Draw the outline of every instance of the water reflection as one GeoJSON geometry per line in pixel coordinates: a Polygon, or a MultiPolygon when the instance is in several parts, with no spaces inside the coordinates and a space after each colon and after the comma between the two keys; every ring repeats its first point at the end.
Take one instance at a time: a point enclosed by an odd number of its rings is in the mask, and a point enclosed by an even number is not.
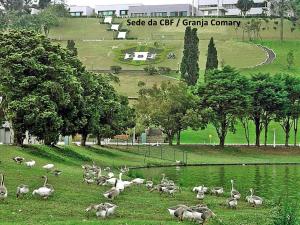
{"type": "Polygon", "coordinates": [[[300,184],[299,182],[300,166],[286,165],[275,166],[271,165],[269,166],[220,166],[186,167],[174,168],[176,167],[164,168],[157,168],[137,170],[134,172],[143,173],[144,177],[148,179],[153,178],[157,183],[160,179],[162,173],[179,184],[184,188],[190,188],[202,184],[209,187],[218,186],[223,186],[228,193],[231,187],[230,180],[234,178],[236,189],[245,195],[249,190],[249,188],[254,188],[257,195],[269,198],[290,197],[299,199],[298,189],[300,184]]]}

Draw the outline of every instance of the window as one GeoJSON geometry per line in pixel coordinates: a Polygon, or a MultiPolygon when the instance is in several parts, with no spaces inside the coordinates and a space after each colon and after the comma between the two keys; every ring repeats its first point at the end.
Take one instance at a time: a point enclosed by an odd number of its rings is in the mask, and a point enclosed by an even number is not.
{"type": "Polygon", "coordinates": [[[180,11],[179,14],[179,16],[187,16],[187,11],[180,11]]]}
{"type": "Polygon", "coordinates": [[[78,17],[82,16],[83,12],[70,12],[70,14],[71,16],[78,17]]]}
{"type": "Polygon", "coordinates": [[[114,10],[111,10],[107,11],[98,11],[98,15],[101,16],[111,16],[115,15],[115,11],[114,10]]]}
{"type": "Polygon", "coordinates": [[[153,12],[152,11],[151,16],[162,17],[167,16],[167,12],[153,12]]]}
{"type": "Polygon", "coordinates": [[[223,4],[224,8],[229,9],[236,9],[237,8],[235,4],[224,4],[224,6],[223,4]]]}
{"type": "Polygon", "coordinates": [[[179,16],[178,12],[170,12],[170,16],[173,17],[175,17],[179,16]]]}
{"type": "Polygon", "coordinates": [[[253,4],[253,8],[258,8],[267,7],[267,3],[265,2],[261,3],[255,3],[253,4]]]}
{"type": "Polygon", "coordinates": [[[120,10],[120,16],[124,16],[128,15],[128,10],[120,10]]]}
{"type": "Polygon", "coordinates": [[[143,17],[147,16],[147,13],[131,13],[131,16],[136,17],[143,17]]]}

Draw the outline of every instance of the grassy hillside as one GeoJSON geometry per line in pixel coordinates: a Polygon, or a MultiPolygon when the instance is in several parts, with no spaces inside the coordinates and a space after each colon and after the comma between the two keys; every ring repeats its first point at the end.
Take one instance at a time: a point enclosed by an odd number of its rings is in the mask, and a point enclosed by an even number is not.
{"type": "MultiPolygon", "coordinates": [[[[189,187],[183,188],[182,192],[178,194],[173,198],[161,196],[157,193],[149,193],[145,187],[133,187],[126,190],[113,202],[118,205],[117,213],[112,218],[98,221],[93,214],[87,215],[84,211],[87,206],[92,203],[106,202],[102,194],[108,187],[89,185],[82,183],[82,173],[81,164],[93,162],[102,166],[110,166],[114,169],[125,164],[129,166],[144,164],[144,158],[134,153],[102,148],[83,148],[71,146],[64,149],[56,149],[43,146],[31,146],[24,148],[9,146],[0,146],[0,172],[6,174],[6,183],[9,193],[8,199],[0,203],[0,224],[7,224],[113,224],[178,224],[178,222],[171,219],[166,210],[167,207],[182,203],[191,205],[199,203],[189,187]],[[48,173],[50,183],[55,187],[55,194],[47,200],[42,200],[29,195],[21,199],[16,199],[15,194],[16,187],[21,183],[28,184],[31,190],[41,186],[43,181],[40,177],[46,173],[41,167],[48,163],[54,163],[57,169],[64,171],[58,178],[48,173]],[[35,167],[31,169],[15,163],[11,158],[17,156],[21,156],[27,159],[34,159],[37,163],[35,167]]],[[[189,151],[193,159],[199,158],[199,162],[228,162],[237,161],[242,162],[267,161],[295,161],[300,159],[300,154],[298,150],[277,152],[270,150],[261,151],[253,149],[228,148],[223,151],[208,148],[188,147],[184,146],[179,148],[189,151]]],[[[267,201],[264,207],[257,209],[248,206],[245,202],[241,202],[238,210],[231,210],[224,207],[225,197],[218,198],[207,196],[206,200],[225,224],[236,225],[240,224],[251,225],[257,222],[262,225],[269,224],[271,205],[267,201]]],[[[146,163],[167,163],[164,161],[147,158],[146,163]]],[[[216,221],[211,220],[208,225],[217,225],[216,221]]],[[[129,179],[125,175],[124,179],[129,179]]],[[[185,222],[181,224],[191,224],[185,222]]]]}
{"type": "MultiPolygon", "coordinates": [[[[110,25],[100,24],[98,18],[67,18],[62,21],[60,26],[51,30],[49,37],[64,40],[72,39],[75,40],[93,40],[98,39],[113,40],[113,34],[114,33],[106,30],[110,25]]],[[[122,23],[121,27],[129,30],[130,37],[134,37],[140,40],[183,40],[185,27],[181,24],[176,28],[176,24],[172,26],[127,26],[126,19],[115,19],[114,23],[122,23]]],[[[218,26],[219,27],[209,26],[205,27],[198,27],[199,39],[206,40],[212,36],[219,40],[242,40],[243,35],[242,28],[236,29],[234,27],[218,26]]],[[[268,19],[268,22],[262,19],[262,28],[266,29],[260,32],[262,39],[273,40],[279,39],[279,24],[279,19],[268,19]],[[273,28],[276,27],[276,30],[273,28]]],[[[291,33],[292,23],[285,19],[284,30],[286,39],[291,40],[297,40],[300,35],[300,30],[298,29],[291,33]]],[[[226,19],[216,19],[219,20],[238,20],[242,22],[242,26],[252,19],[234,18],[228,18],[226,19]]],[[[200,20],[204,19],[210,22],[211,18],[187,18],[190,20],[200,20]]],[[[136,18],[131,18],[132,21],[139,20],[136,18]]],[[[157,18],[153,20],[159,21],[162,18],[157,18]]],[[[149,19],[142,18],[143,20],[148,21],[149,19]]],[[[185,18],[181,18],[182,22],[185,18]]],[[[178,18],[175,18],[176,23],[178,18]]],[[[247,34],[244,35],[247,39],[247,34]]]]}

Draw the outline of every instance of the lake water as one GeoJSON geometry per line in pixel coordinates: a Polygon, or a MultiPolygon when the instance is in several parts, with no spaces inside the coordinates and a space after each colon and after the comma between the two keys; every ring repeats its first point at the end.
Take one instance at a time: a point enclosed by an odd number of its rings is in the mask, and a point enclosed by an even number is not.
{"type": "Polygon", "coordinates": [[[156,182],[160,181],[162,173],[165,173],[168,178],[174,180],[175,183],[186,189],[194,187],[202,184],[209,187],[218,186],[224,187],[226,192],[230,192],[231,186],[230,180],[233,179],[235,182],[235,187],[244,197],[251,187],[255,190],[255,194],[270,200],[277,200],[280,196],[284,197],[288,196],[289,197],[300,199],[300,193],[299,189],[300,185],[300,166],[292,165],[267,165],[265,166],[218,166],[180,167],[180,169],[174,167],[162,168],[157,168],[139,169],[131,172],[137,176],[141,176],[147,179],[152,179],[156,182]]]}

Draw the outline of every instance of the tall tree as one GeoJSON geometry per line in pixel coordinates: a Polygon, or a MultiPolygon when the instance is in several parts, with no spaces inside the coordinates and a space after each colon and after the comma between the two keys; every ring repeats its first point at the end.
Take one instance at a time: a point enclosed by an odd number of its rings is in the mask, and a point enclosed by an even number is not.
{"type": "Polygon", "coordinates": [[[271,0],[270,3],[271,3],[271,7],[272,13],[280,17],[280,40],[283,41],[284,37],[284,18],[285,16],[289,16],[289,13],[293,12],[293,1],[291,0],[271,0]]]}
{"type": "Polygon", "coordinates": [[[115,135],[124,134],[129,128],[133,128],[135,125],[135,119],[136,117],[134,109],[129,106],[129,102],[127,97],[118,95],[109,91],[106,91],[106,95],[110,95],[110,97],[104,97],[104,101],[103,101],[100,113],[99,121],[94,124],[93,133],[97,138],[98,145],[101,145],[101,138],[111,138],[115,136],[115,135]]]}
{"type": "Polygon", "coordinates": [[[8,72],[0,74],[0,93],[4,93],[4,97],[7,104],[5,107],[6,113],[14,131],[15,143],[22,146],[26,131],[42,140],[48,145],[55,144],[59,134],[66,135],[73,134],[76,130],[77,124],[79,124],[78,112],[82,99],[81,95],[82,91],[81,85],[77,77],[79,73],[84,73],[85,69],[78,59],[72,55],[67,50],[62,48],[56,44],[52,44],[50,40],[32,31],[22,30],[10,30],[0,34],[0,46],[7,46],[4,48],[0,48],[0,67],[8,72]]]}
{"type": "Polygon", "coordinates": [[[267,143],[268,127],[270,122],[274,119],[277,112],[283,109],[284,102],[286,99],[286,93],[282,82],[277,82],[268,74],[257,73],[251,77],[251,82],[252,90],[251,88],[252,104],[252,113],[251,117],[255,124],[256,140],[255,144],[259,147],[260,145],[260,135],[263,128],[264,130],[264,144],[266,147],[267,143]]]}
{"type": "Polygon", "coordinates": [[[220,141],[219,146],[224,147],[226,136],[229,131],[235,132],[235,125],[237,120],[243,111],[247,108],[250,103],[249,92],[249,82],[246,78],[241,75],[234,69],[226,65],[222,70],[212,70],[207,73],[207,79],[205,84],[201,84],[198,86],[197,93],[200,98],[200,108],[207,108],[209,120],[215,128],[220,141]]]}
{"type": "Polygon", "coordinates": [[[76,56],[78,55],[77,47],[76,49],[75,45],[75,41],[73,40],[68,40],[67,43],[67,49],[69,49],[75,57],[76,56]]]}
{"type": "Polygon", "coordinates": [[[197,34],[197,30],[196,28],[190,29],[192,28],[188,26],[185,31],[184,44],[183,56],[180,68],[181,76],[181,77],[189,86],[194,85],[196,84],[199,77],[199,63],[198,65],[199,57],[199,39],[197,34]]]}
{"type": "Polygon", "coordinates": [[[206,71],[214,69],[218,69],[218,57],[217,50],[214,43],[213,37],[211,37],[208,47],[207,59],[206,64],[206,71]]]}
{"type": "Polygon", "coordinates": [[[253,7],[254,3],[254,1],[252,0],[238,0],[237,4],[236,2],[236,7],[241,10],[241,14],[245,17],[247,12],[253,7]]]}
{"type": "Polygon", "coordinates": [[[142,88],[139,93],[140,93],[138,104],[136,106],[139,117],[143,120],[143,124],[147,127],[153,125],[161,128],[164,134],[168,136],[169,145],[172,145],[174,137],[176,134],[179,140],[176,141],[180,144],[180,132],[189,126],[189,116],[186,115],[191,115],[196,102],[195,96],[190,92],[187,85],[183,82],[178,84],[167,83],[163,82],[159,88],[156,84],[151,88],[142,88]]]}
{"type": "Polygon", "coordinates": [[[282,128],[285,133],[285,146],[289,145],[290,132],[293,128],[294,126],[294,145],[296,145],[297,141],[298,120],[300,112],[299,102],[300,98],[300,79],[296,77],[291,76],[287,74],[279,74],[275,76],[275,81],[280,82],[282,82],[284,86],[284,90],[285,90],[287,94],[287,98],[285,99],[284,104],[281,110],[278,110],[276,114],[276,119],[280,124],[282,128]]]}

